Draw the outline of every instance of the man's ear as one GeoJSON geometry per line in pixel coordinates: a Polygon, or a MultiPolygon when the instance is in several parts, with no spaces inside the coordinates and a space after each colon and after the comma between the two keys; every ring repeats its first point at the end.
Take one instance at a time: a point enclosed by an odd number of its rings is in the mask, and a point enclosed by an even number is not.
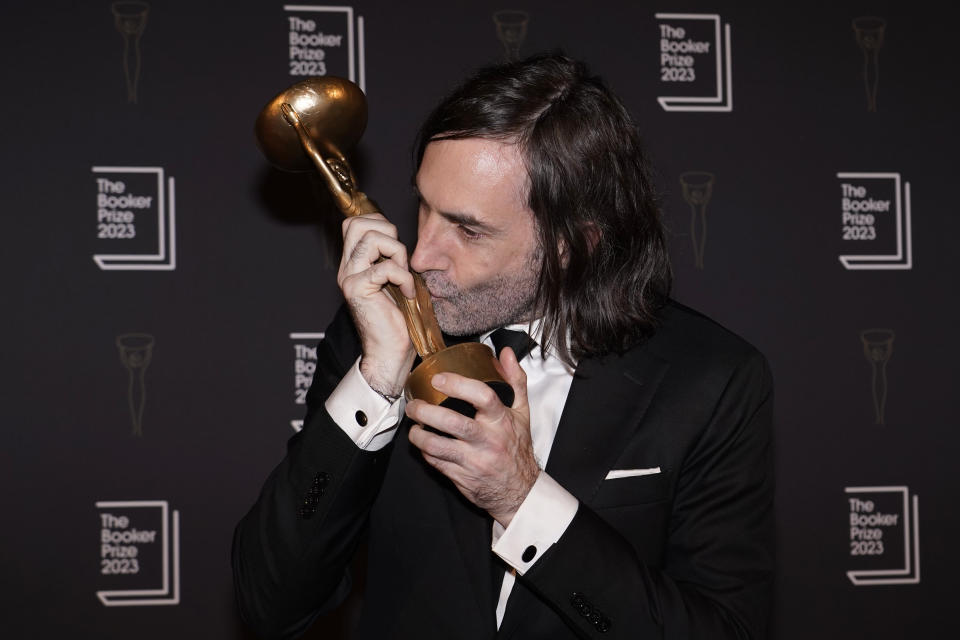
{"type": "Polygon", "coordinates": [[[583,233],[590,253],[594,250],[599,243],[601,236],[600,230],[594,222],[586,222],[581,227],[581,233],[583,233]]]}
{"type": "MultiPolygon", "coordinates": [[[[580,228],[580,232],[583,236],[589,252],[592,253],[600,241],[600,231],[596,224],[592,222],[584,222],[580,228]]],[[[569,262],[569,247],[562,237],[558,241],[558,253],[562,267],[566,268],[569,262]]]]}

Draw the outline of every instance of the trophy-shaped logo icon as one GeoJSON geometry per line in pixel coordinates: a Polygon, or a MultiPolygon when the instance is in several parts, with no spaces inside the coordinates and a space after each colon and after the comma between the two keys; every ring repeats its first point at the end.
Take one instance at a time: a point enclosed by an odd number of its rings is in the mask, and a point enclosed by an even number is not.
{"type": "Polygon", "coordinates": [[[704,254],[707,230],[706,207],[710,200],[715,179],[714,175],[708,172],[697,171],[683,172],[680,177],[683,198],[691,208],[691,233],[696,267],[702,269],[704,265],[704,254]]]}
{"type": "Polygon", "coordinates": [[[124,39],[123,60],[123,65],[126,82],[128,103],[137,103],[137,89],[139,78],[141,61],[140,40],[146,25],[149,6],[146,2],[138,1],[118,1],[111,4],[116,27],[124,39]]]}
{"type": "Polygon", "coordinates": [[[132,424],[132,434],[138,436],[142,436],[142,429],[143,413],[146,399],[145,380],[145,372],[152,358],[152,351],[154,344],[154,337],[148,334],[134,333],[119,335],[116,340],[121,362],[128,371],[128,401],[132,424]]]}
{"type": "Polygon", "coordinates": [[[867,100],[868,112],[877,112],[877,94],[879,78],[879,69],[878,62],[880,49],[883,43],[886,23],[883,18],[868,16],[864,16],[853,19],[853,27],[856,41],[864,56],[863,71],[867,100]]]}
{"type": "Polygon", "coordinates": [[[889,329],[867,329],[860,334],[865,356],[872,368],[872,393],[875,411],[876,424],[884,424],[885,406],[887,391],[886,365],[892,355],[894,336],[894,331],[889,329]]]}
{"type": "Polygon", "coordinates": [[[529,14],[521,10],[500,10],[493,13],[493,20],[496,26],[498,37],[504,46],[506,62],[520,60],[520,48],[526,37],[529,14]]]}

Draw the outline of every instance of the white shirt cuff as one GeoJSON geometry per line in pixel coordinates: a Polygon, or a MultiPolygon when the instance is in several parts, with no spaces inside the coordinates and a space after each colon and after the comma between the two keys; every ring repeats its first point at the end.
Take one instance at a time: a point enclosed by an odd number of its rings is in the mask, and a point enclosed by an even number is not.
{"type": "Polygon", "coordinates": [[[362,449],[369,451],[375,451],[384,447],[393,439],[404,410],[406,401],[402,396],[392,403],[372,389],[360,373],[358,358],[354,364],[327,399],[325,405],[327,412],[343,431],[349,437],[362,449]]]}
{"type": "Polygon", "coordinates": [[[541,471],[538,478],[506,529],[494,520],[492,539],[492,550],[522,576],[563,535],[576,513],[579,505],[579,501],[545,472],[541,471]]]}

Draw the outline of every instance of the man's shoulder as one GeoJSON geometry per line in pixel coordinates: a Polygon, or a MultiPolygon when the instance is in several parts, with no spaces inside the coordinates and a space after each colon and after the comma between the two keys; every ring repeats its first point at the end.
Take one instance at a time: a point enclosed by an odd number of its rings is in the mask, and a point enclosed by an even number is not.
{"type": "Polygon", "coordinates": [[[700,367],[709,365],[725,367],[738,366],[746,361],[764,362],[763,355],[748,341],[706,315],[671,299],[661,308],[658,324],[651,336],[634,347],[633,351],[643,351],[675,366],[690,365],[700,367]]]}
{"type": "Polygon", "coordinates": [[[757,405],[771,393],[773,380],[768,362],[761,352],[743,338],[702,313],[671,300],[661,310],[659,324],[651,336],[623,355],[620,366],[626,368],[649,367],[652,360],[661,373],[666,387],[686,398],[711,406],[726,390],[733,389],[743,398],[757,405]]]}

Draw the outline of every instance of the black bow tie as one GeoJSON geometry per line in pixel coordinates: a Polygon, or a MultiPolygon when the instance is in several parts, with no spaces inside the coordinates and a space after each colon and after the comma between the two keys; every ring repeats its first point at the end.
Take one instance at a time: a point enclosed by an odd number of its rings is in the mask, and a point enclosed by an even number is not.
{"type": "Polygon", "coordinates": [[[494,345],[498,359],[502,351],[506,347],[511,347],[516,355],[518,362],[522,360],[537,345],[536,341],[531,338],[527,332],[500,328],[493,332],[490,337],[494,345]]]}

